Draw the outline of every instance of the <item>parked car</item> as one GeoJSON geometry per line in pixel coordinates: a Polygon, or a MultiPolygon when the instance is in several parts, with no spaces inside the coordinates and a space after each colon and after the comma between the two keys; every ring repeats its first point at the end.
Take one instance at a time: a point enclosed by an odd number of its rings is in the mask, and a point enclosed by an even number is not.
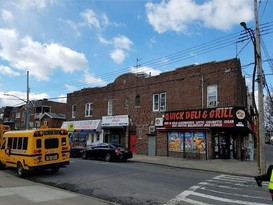
{"type": "Polygon", "coordinates": [[[97,159],[103,159],[108,162],[113,160],[128,161],[126,160],[133,157],[133,156],[132,152],[127,148],[123,146],[117,144],[105,143],[101,143],[96,145],[91,146],[87,146],[83,151],[82,149],[82,159],[94,158],[97,159]]]}

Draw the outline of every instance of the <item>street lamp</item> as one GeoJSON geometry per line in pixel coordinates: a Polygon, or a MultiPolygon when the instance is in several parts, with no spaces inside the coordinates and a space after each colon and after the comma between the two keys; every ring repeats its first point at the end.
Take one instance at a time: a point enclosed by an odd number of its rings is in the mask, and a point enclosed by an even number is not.
{"type": "MultiPolygon", "coordinates": [[[[256,35],[255,37],[254,31],[250,28],[247,27],[245,22],[241,22],[240,24],[248,33],[249,34],[254,47],[255,67],[253,74],[253,79],[255,76],[256,71],[256,67],[257,65],[257,69],[258,77],[257,75],[258,91],[258,111],[255,103],[255,99],[253,99],[256,110],[256,112],[258,119],[258,134],[257,132],[258,140],[259,144],[258,145],[259,150],[258,154],[258,160],[259,172],[262,174],[266,173],[265,172],[265,162],[264,147],[264,143],[265,139],[264,138],[265,134],[264,127],[264,110],[263,89],[263,74],[261,61],[260,40],[259,30],[260,29],[256,28],[256,35]]],[[[254,78],[253,83],[254,84],[255,83],[255,79],[254,78]]],[[[253,90],[253,96],[254,94],[254,88],[253,90]]]]}
{"type": "Polygon", "coordinates": [[[29,102],[19,97],[18,97],[15,95],[5,93],[2,95],[13,97],[24,102],[25,104],[26,102],[26,119],[25,126],[28,131],[29,127],[29,102]]]}

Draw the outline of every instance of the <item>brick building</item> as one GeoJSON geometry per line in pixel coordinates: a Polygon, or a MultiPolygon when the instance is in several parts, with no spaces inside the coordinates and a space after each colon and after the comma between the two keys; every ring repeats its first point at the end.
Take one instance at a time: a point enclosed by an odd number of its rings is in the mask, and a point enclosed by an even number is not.
{"type": "MultiPolygon", "coordinates": [[[[30,101],[29,108],[29,129],[40,128],[44,124],[48,125],[48,127],[60,127],[65,120],[66,122],[66,104],[64,103],[56,102],[45,99],[40,100],[30,101]]],[[[8,106],[4,108],[3,120],[3,124],[9,125],[12,130],[22,130],[26,129],[27,125],[27,113],[26,104],[14,107],[12,106],[8,106]]]]}
{"type": "Polygon", "coordinates": [[[253,155],[254,149],[250,126],[250,119],[247,108],[247,88],[242,73],[239,59],[231,59],[219,62],[211,62],[203,64],[186,66],[155,76],[138,75],[130,73],[121,75],[112,83],[104,87],[87,88],[67,94],[67,120],[78,121],[84,121],[101,120],[100,133],[94,130],[92,134],[87,136],[87,141],[93,143],[97,141],[89,138],[95,138],[99,141],[119,143],[130,147],[132,151],[139,154],[181,157],[200,157],[204,159],[218,158],[229,159],[240,159],[247,154],[249,159],[253,155]]]}

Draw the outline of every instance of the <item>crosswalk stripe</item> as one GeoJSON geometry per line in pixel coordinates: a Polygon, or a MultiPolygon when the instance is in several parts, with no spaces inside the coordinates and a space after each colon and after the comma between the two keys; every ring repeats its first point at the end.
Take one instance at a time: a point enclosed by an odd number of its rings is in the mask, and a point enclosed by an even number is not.
{"type": "MultiPolygon", "coordinates": [[[[197,184],[189,188],[168,201],[165,205],[172,205],[181,204],[181,202],[185,202],[189,204],[200,205],[210,205],[199,200],[188,198],[191,196],[195,196],[215,201],[228,203],[232,204],[249,205],[268,205],[268,203],[252,202],[251,203],[251,199],[264,200],[264,197],[256,196],[251,192],[252,195],[242,194],[236,194],[239,192],[232,193],[221,191],[217,188],[232,190],[244,190],[248,187],[253,187],[257,185],[253,178],[247,177],[236,176],[228,175],[219,175],[213,178],[197,184]],[[213,194],[223,195],[227,196],[226,198],[215,196],[213,194]],[[232,199],[228,196],[240,197],[240,200],[236,199],[232,199]],[[201,193],[197,191],[199,190],[207,193],[201,193]],[[247,200],[243,200],[244,197],[247,200]]],[[[266,189],[268,186],[264,186],[269,182],[263,184],[262,188],[266,189]]],[[[259,192],[257,189],[257,193],[259,192]]]]}

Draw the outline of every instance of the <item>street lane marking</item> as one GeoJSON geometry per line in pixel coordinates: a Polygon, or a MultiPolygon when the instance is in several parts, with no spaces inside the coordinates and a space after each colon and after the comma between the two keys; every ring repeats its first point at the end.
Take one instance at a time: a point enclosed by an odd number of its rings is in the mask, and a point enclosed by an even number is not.
{"type": "Polygon", "coordinates": [[[214,182],[228,184],[237,185],[239,188],[229,186],[221,185],[215,187],[219,187],[227,189],[235,189],[241,190],[245,188],[243,187],[248,187],[250,186],[239,184],[240,183],[251,182],[255,183],[252,178],[247,178],[239,177],[228,175],[218,175],[210,180],[206,180],[206,182],[202,182],[198,183],[198,185],[193,186],[181,193],[174,198],[170,199],[165,205],[172,205],[181,204],[181,202],[185,202],[190,204],[201,205],[208,205],[208,203],[206,203],[188,198],[190,195],[204,198],[220,202],[224,202],[233,204],[248,205],[270,205],[268,204],[255,202],[245,201],[233,199],[219,197],[208,194],[200,193],[196,191],[201,190],[203,190],[214,193],[221,194],[229,195],[239,197],[251,198],[260,199],[265,199],[262,197],[258,197],[246,195],[241,195],[234,193],[228,193],[215,190],[209,189],[203,186],[215,186],[216,185],[209,182],[214,182]]]}

